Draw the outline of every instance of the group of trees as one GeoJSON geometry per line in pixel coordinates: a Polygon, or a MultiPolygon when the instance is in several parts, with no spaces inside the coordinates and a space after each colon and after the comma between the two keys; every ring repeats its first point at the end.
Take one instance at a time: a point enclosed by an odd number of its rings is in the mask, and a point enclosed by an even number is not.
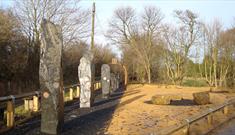
{"type": "MultiPolygon", "coordinates": [[[[159,8],[151,6],[144,8],[143,12],[138,15],[132,7],[122,7],[115,10],[110,22],[107,32],[105,36],[115,45],[119,47],[122,53],[121,61],[126,67],[128,71],[130,81],[145,82],[150,83],[154,82],[161,83],[182,84],[185,77],[191,77],[200,78],[206,81],[209,86],[219,87],[235,87],[235,26],[225,30],[218,20],[213,21],[210,25],[200,20],[198,15],[189,10],[175,10],[173,13],[176,24],[166,24],[164,21],[164,15],[159,8]]],[[[63,65],[65,84],[77,82],[77,67],[80,59],[84,51],[90,46],[86,44],[86,39],[90,37],[91,10],[80,8],[78,0],[15,0],[15,8],[11,9],[0,9],[0,89],[4,89],[4,93],[0,93],[3,95],[12,94],[14,89],[18,92],[22,92],[38,88],[39,82],[38,78],[40,39],[40,24],[43,18],[47,19],[58,24],[62,27],[64,47],[63,65]],[[33,86],[30,88],[26,87],[33,86]]],[[[94,60],[98,67],[103,63],[109,63],[115,55],[112,51],[111,46],[96,45],[94,50],[95,56],[94,60]]]]}
{"type": "MultiPolygon", "coordinates": [[[[84,51],[88,49],[89,46],[86,42],[90,35],[90,30],[91,10],[81,8],[79,4],[79,0],[15,0],[13,9],[0,9],[0,89],[1,91],[0,96],[36,90],[39,88],[39,68],[40,44],[41,22],[44,18],[49,20],[61,26],[62,27],[64,51],[63,58],[63,71],[66,84],[77,83],[78,79],[77,76],[77,66],[79,65],[79,61],[84,51]]],[[[95,63],[99,65],[103,63],[109,63],[115,55],[111,50],[111,48],[100,45],[96,45],[95,52],[95,63]]]]}
{"type": "Polygon", "coordinates": [[[183,82],[185,77],[196,77],[205,80],[210,87],[222,87],[226,86],[233,87],[235,82],[234,78],[235,48],[234,35],[235,27],[228,29],[224,29],[220,22],[218,20],[214,20],[212,24],[207,24],[199,19],[199,15],[189,10],[181,11],[183,10],[175,10],[173,13],[176,23],[177,24],[167,24],[163,22],[164,16],[159,8],[149,6],[151,7],[145,7],[141,14],[137,14],[133,8],[129,7],[122,7],[115,10],[111,21],[110,22],[107,37],[121,49],[123,55],[122,59],[124,64],[127,66],[129,73],[129,79],[132,81],[145,82],[152,83],[150,82],[167,83],[181,85],[183,82]]]}

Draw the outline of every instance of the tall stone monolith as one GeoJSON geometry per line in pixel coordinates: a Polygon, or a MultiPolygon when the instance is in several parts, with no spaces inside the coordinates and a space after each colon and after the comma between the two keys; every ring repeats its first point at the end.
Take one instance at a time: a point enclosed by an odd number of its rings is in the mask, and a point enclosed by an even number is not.
{"type": "Polygon", "coordinates": [[[62,48],[63,44],[62,39],[62,32],[61,27],[58,26],[46,20],[43,20],[41,26],[42,33],[41,34],[40,60],[39,76],[40,78],[40,90],[42,91],[41,106],[42,111],[41,114],[41,132],[44,134],[60,134],[60,130],[61,131],[64,118],[63,116],[64,114],[63,88],[62,59],[62,48]]]}
{"type": "Polygon", "coordinates": [[[93,54],[89,51],[88,50],[80,60],[80,65],[78,67],[78,73],[80,85],[80,108],[87,108],[91,107],[92,101],[92,94],[94,87],[93,89],[94,73],[94,67],[92,63],[93,58],[93,54]]]}
{"type": "Polygon", "coordinates": [[[108,97],[110,93],[110,68],[108,64],[103,64],[101,68],[101,76],[102,90],[102,94],[103,98],[108,98],[108,97]]]}

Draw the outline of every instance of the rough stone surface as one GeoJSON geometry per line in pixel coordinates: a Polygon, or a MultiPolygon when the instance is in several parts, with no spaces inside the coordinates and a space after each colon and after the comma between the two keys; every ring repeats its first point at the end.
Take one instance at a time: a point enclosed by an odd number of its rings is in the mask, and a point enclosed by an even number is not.
{"type": "Polygon", "coordinates": [[[193,93],[193,96],[194,102],[200,105],[210,104],[208,103],[210,103],[210,99],[209,92],[200,92],[196,93],[193,93]]]}
{"type": "Polygon", "coordinates": [[[119,87],[120,79],[119,72],[116,77],[116,89],[120,88],[119,87]]]}
{"type": "Polygon", "coordinates": [[[210,103],[215,104],[221,104],[225,103],[228,99],[227,95],[223,93],[216,93],[210,92],[209,95],[210,99],[210,103]]]}
{"type": "Polygon", "coordinates": [[[94,78],[93,73],[93,64],[92,66],[93,54],[89,51],[87,51],[84,56],[80,59],[80,65],[78,67],[78,74],[81,88],[79,89],[81,90],[80,95],[80,108],[84,108],[91,107],[92,101],[92,93],[93,87],[92,83],[94,78]]]}
{"type": "Polygon", "coordinates": [[[63,118],[64,112],[63,90],[62,57],[62,32],[60,27],[55,25],[49,21],[43,20],[42,25],[41,23],[42,32],[41,37],[40,60],[40,67],[39,71],[40,83],[40,88],[43,93],[43,95],[47,95],[46,97],[42,96],[41,105],[42,109],[41,118],[41,132],[47,134],[59,134],[61,127],[63,123],[64,117],[63,118]]]}
{"type": "Polygon", "coordinates": [[[160,105],[166,105],[170,104],[171,100],[180,100],[183,98],[181,96],[172,94],[166,94],[164,95],[156,95],[152,97],[151,101],[153,104],[160,105]]]}
{"type": "Polygon", "coordinates": [[[104,98],[107,98],[109,96],[110,92],[110,80],[111,82],[110,77],[110,68],[108,64],[103,64],[101,68],[101,77],[102,83],[101,81],[102,85],[102,94],[104,98]]]}
{"type": "Polygon", "coordinates": [[[114,73],[111,73],[111,92],[114,92],[116,89],[116,78],[114,73]]]}

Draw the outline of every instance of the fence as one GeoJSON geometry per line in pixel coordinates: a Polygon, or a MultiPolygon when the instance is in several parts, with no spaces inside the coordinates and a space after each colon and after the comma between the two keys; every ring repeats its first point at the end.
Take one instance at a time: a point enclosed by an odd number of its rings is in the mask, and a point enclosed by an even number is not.
{"type": "MultiPolygon", "coordinates": [[[[2,97],[0,97],[0,101],[1,105],[0,108],[4,109],[6,108],[6,118],[7,127],[10,128],[14,126],[15,122],[15,116],[16,100],[24,100],[24,109],[27,111],[39,112],[39,105],[40,107],[39,99],[41,95],[41,92],[39,91],[35,91],[33,92],[17,95],[13,95],[2,97]]],[[[69,91],[69,100],[73,100],[74,97],[74,89],[72,88],[76,87],[76,93],[75,97],[77,97],[78,99],[80,92],[80,84],[75,84],[68,86],[64,87],[64,91],[63,92],[65,98],[65,92],[69,91]]],[[[97,90],[101,88],[101,84],[100,80],[98,80],[93,83],[94,87],[94,90],[97,90]]]]}
{"type": "Polygon", "coordinates": [[[234,107],[235,105],[235,98],[229,100],[223,104],[210,108],[199,114],[191,117],[192,118],[185,119],[184,122],[178,125],[176,125],[172,127],[166,128],[155,133],[153,134],[162,135],[187,135],[194,134],[192,135],[202,134],[206,134],[211,131],[218,126],[223,123],[235,117],[234,107]],[[192,125],[195,123],[197,123],[196,125],[192,125]],[[201,129],[196,129],[197,127],[201,129]]]}

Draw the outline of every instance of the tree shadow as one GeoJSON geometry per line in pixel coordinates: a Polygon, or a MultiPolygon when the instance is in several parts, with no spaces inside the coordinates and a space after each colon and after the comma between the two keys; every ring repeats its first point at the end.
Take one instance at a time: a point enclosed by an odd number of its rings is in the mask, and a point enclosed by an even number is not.
{"type": "MultiPolygon", "coordinates": [[[[118,89],[113,95],[111,95],[109,99],[105,101],[100,101],[95,103],[93,107],[98,107],[96,106],[102,105],[109,102],[116,102],[116,104],[111,107],[97,111],[89,113],[80,117],[73,117],[70,112],[74,110],[79,110],[79,100],[78,100],[74,102],[67,103],[65,109],[65,117],[70,118],[72,119],[65,119],[65,121],[62,130],[62,135],[92,135],[96,134],[101,135],[105,134],[108,126],[109,126],[114,115],[115,110],[125,105],[135,101],[144,96],[145,95],[138,95],[125,101],[121,103],[120,102],[122,97],[128,96],[139,93],[140,92],[139,90],[135,90],[124,92],[123,88],[118,89]]],[[[39,114],[38,116],[31,119],[31,120],[27,121],[21,125],[18,125],[9,131],[3,133],[3,135],[23,135],[21,134],[28,135],[41,135],[40,128],[40,123],[41,117],[39,114]]],[[[92,109],[91,107],[87,110],[92,109]]]]}
{"type": "Polygon", "coordinates": [[[93,134],[101,135],[106,134],[107,126],[108,128],[110,124],[114,114],[115,110],[125,105],[135,101],[144,96],[145,95],[139,95],[120,103],[120,99],[117,99],[119,103],[112,107],[91,113],[87,115],[80,117],[75,118],[66,122],[64,125],[64,126],[62,134],[65,135],[75,135],[79,133],[79,134],[84,135],[95,135],[93,134]]]}

